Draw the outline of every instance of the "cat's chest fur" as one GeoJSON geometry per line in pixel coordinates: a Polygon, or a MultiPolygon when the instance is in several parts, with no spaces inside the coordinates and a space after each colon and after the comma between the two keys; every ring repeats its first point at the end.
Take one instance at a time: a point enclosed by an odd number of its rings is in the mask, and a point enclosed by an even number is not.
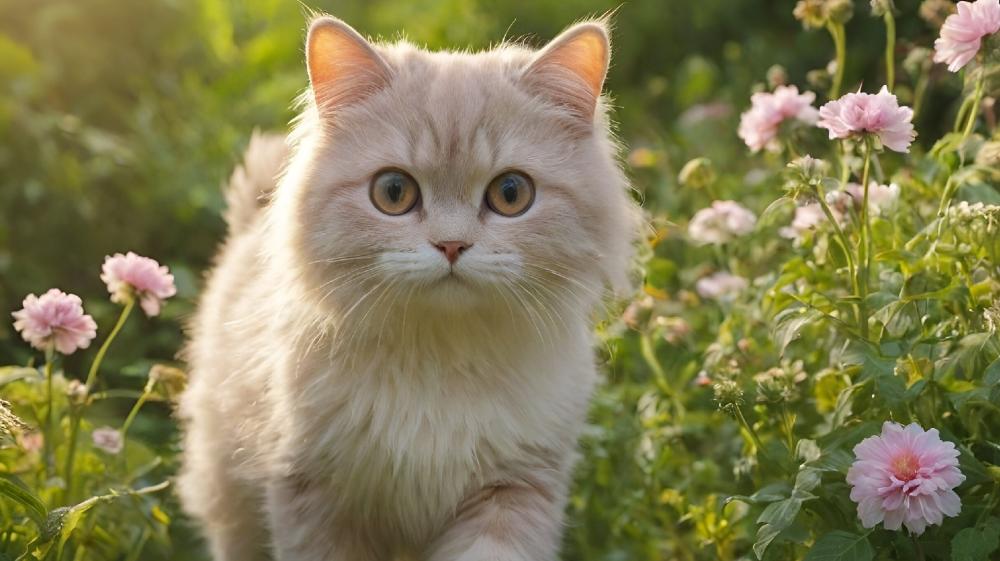
{"type": "Polygon", "coordinates": [[[299,359],[286,375],[279,399],[292,399],[294,411],[282,444],[283,455],[292,461],[293,469],[320,483],[345,516],[370,522],[379,521],[419,540],[459,509],[463,500],[484,486],[516,477],[523,468],[568,462],[595,376],[586,334],[569,334],[555,347],[530,346],[517,353],[481,345],[467,348],[423,349],[418,353],[383,344],[343,354],[334,349],[314,349],[308,357],[299,359]]]}

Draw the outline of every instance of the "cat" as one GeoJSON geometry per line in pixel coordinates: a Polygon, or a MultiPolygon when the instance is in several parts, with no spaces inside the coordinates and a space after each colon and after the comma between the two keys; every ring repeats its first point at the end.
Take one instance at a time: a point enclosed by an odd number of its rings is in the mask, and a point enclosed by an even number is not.
{"type": "Polygon", "coordinates": [[[183,466],[177,482],[183,507],[201,525],[216,561],[393,561],[546,561],[556,559],[576,446],[596,379],[591,326],[607,293],[627,288],[639,213],[631,198],[601,94],[611,52],[606,21],[573,24],[539,52],[509,43],[484,52],[430,52],[406,42],[372,44],[341,20],[322,15],[311,22],[305,45],[310,87],[303,96],[304,108],[286,142],[256,134],[228,189],[230,233],[207,283],[185,354],[193,375],[179,409],[185,429],[183,466]]]}

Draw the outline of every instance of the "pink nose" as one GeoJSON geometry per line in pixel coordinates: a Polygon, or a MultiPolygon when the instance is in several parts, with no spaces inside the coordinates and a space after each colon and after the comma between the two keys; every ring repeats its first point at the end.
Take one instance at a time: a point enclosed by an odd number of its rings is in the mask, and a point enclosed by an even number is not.
{"type": "Polygon", "coordinates": [[[472,245],[462,241],[442,241],[436,243],[435,247],[445,255],[450,264],[454,264],[462,253],[472,245]]]}

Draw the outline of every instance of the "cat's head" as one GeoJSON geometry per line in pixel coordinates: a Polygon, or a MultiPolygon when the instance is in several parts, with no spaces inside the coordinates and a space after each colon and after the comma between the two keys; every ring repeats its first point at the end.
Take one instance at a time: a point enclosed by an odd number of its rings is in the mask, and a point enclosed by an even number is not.
{"type": "Polygon", "coordinates": [[[508,44],[485,52],[429,52],[407,43],[371,44],[340,20],[324,16],[311,23],[307,42],[307,63],[311,84],[306,108],[295,133],[296,153],[275,196],[274,218],[286,234],[280,243],[295,256],[294,264],[318,301],[361,310],[373,306],[409,306],[410,313],[465,312],[491,306],[540,314],[560,309],[590,310],[607,286],[622,286],[626,279],[636,221],[626,179],[619,168],[601,94],[610,54],[607,27],[601,22],[580,23],[568,29],[539,52],[508,44]]]}

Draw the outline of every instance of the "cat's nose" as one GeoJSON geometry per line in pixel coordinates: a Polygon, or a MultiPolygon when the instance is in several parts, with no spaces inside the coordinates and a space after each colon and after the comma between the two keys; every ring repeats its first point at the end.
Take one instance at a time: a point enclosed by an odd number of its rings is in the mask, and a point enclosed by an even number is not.
{"type": "Polygon", "coordinates": [[[441,241],[434,244],[436,248],[444,254],[450,264],[454,264],[462,253],[472,245],[463,241],[441,241]]]}

